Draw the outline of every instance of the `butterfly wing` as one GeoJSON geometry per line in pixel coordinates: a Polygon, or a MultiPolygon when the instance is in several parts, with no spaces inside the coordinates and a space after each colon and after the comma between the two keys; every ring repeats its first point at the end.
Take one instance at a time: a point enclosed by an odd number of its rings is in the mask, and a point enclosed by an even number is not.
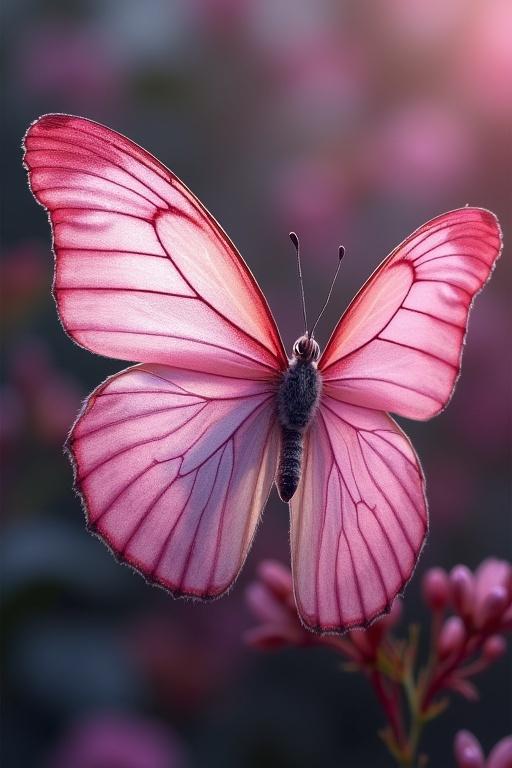
{"type": "Polygon", "coordinates": [[[251,272],[221,227],[177,177],[138,145],[104,126],[82,118],[57,114],[42,116],[29,129],[24,140],[24,159],[33,195],[47,209],[52,227],[56,264],[54,293],[63,327],[76,342],[94,352],[118,359],[169,364],[191,370],[262,379],[287,366],[286,356],[272,314],[251,272]]]}
{"type": "Polygon", "coordinates": [[[339,322],[319,362],[324,384],[324,391],[336,399],[370,408],[390,411],[413,419],[427,419],[439,413],[447,404],[458,376],[469,311],[474,297],[487,281],[501,250],[502,238],[497,218],[487,210],[467,207],[437,217],[419,228],[388,256],[357,295],[339,322]]]}
{"type": "Polygon", "coordinates": [[[303,473],[296,493],[290,502],[291,512],[292,565],[296,600],[300,616],[308,627],[321,632],[338,631],[367,625],[390,608],[392,601],[410,579],[426,535],[428,523],[423,477],[419,462],[409,441],[394,421],[386,414],[344,403],[324,395],[315,420],[305,438],[303,473]]]}
{"type": "Polygon", "coordinates": [[[113,376],[93,392],[73,428],[68,443],[75,469],[75,481],[82,497],[88,524],[111,548],[118,557],[132,565],[150,581],[161,585],[175,593],[204,598],[219,596],[231,586],[245,560],[255,529],[273,482],[276,467],[279,435],[275,422],[274,391],[268,383],[192,372],[155,364],[137,365],[113,376]]]}

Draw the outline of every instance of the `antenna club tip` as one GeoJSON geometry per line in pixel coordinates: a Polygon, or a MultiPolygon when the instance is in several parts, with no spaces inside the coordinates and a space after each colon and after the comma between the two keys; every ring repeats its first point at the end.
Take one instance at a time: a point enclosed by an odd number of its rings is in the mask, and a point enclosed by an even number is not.
{"type": "Polygon", "coordinates": [[[293,231],[292,230],[289,234],[289,236],[293,244],[297,247],[298,245],[298,238],[297,234],[293,231]]]}
{"type": "Polygon", "coordinates": [[[339,246],[338,257],[339,255],[339,260],[340,262],[343,258],[345,254],[345,250],[344,246],[339,246]]]}

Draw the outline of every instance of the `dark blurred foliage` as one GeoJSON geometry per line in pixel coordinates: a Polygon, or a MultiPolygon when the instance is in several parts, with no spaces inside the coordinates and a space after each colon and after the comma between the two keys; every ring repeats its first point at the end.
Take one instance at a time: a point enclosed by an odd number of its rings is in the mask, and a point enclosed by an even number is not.
{"type": "MultiPolygon", "coordinates": [[[[19,768],[92,768],[100,758],[127,768],[192,765],[297,768],[311,765],[386,766],[376,732],[380,715],[361,680],[338,676],[335,660],[326,652],[296,649],[263,658],[243,648],[239,637],[250,624],[240,583],[224,600],[206,606],[175,601],[114,562],[106,549],[86,532],[62,443],[83,395],[122,365],[78,349],[62,333],[50,295],[51,264],[48,222],[28,192],[19,145],[29,122],[46,111],[73,112],[104,122],[144,145],[183,178],[231,234],[268,296],[288,348],[302,330],[293,251],[286,235],[292,228],[301,235],[310,315],[322,304],[342,241],[347,251],[335,296],[317,333],[322,343],[356,288],[397,242],[432,215],[468,203],[489,207],[500,216],[506,238],[511,229],[512,115],[512,6],[509,0],[152,0],[5,0],[3,58],[3,238],[2,285],[3,382],[0,394],[3,504],[2,563],[3,765],[19,768]],[[135,743],[125,756],[109,752],[125,742],[127,732],[135,743]]],[[[507,246],[494,276],[473,310],[461,380],[448,411],[429,424],[405,424],[424,463],[431,509],[431,535],[418,570],[464,562],[473,567],[488,555],[511,559],[510,493],[511,369],[510,341],[511,263],[507,246]]],[[[486,753],[510,728],[510,657],[489,672],[481,684],[482,705],[458,701],[428,735],[433,765],[450,765],[454,733],[464,727],[477,734],[486,753]]],[[[273,494],[241,581],[246,584],[263,557],[288,558],[288,511],[273,494]]],[[[416,577],[406,591],[406,619],[425,620],[416,577]]]]}

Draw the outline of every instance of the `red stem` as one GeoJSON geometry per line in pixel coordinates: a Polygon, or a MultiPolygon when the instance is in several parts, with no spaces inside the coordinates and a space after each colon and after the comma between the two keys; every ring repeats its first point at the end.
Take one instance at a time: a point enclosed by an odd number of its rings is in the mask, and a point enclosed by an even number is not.
{"type": "Polygon", "coordinates": [[[390,697],[387,692],[382,675],[375,669],[370,674],[370,679],[378,699],[381,704],[391,727],[396,744],[402,749],[405,742],[405,736],[399,704],[399,700],[398,696],[390,697]]]}
{"type": "Polygon", "coordinates": [[[447,679],[462,661],[464,661],[481,647],[485,639],[485,636],[473,637],[470,636],[453,658],[447,661],[444,666],[439,667],[437,673],[432,676],[430,683],[426,686],[421,705],[420,710],[423,714],[427,710],[434,697],[439,693],[447,679]]]}

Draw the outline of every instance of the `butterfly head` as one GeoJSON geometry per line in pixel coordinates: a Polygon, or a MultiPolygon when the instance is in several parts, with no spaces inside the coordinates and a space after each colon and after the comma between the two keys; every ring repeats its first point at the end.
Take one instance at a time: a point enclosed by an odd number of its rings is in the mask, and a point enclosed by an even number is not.
{"type": "Polygon", "coordinates": [[[293,346],[293,354],[296,359],[304,363],[317,362],[320,356],[320,348],[317,342],[309,334],[305,334],[296,341],[293,346]]]}
{"type": "Polygon", "coordinates": [[[290,238],[296,250],[299,280],[301,292],[302,305],[304,320],[305,334],[296,341],[293,347],[293,354],[295,359],[303,363],[316,363],[320,356],[320,347],[313,337],[315,329],[329,302],[345,251],[343,246],[339,246],[338,257],[338,263],[336,271],[329,290],[327,298],[315,322],[309,331],[308,326],[303,282],[300,255],[299,240],[296,232],[290,232],[290,238]]]}

